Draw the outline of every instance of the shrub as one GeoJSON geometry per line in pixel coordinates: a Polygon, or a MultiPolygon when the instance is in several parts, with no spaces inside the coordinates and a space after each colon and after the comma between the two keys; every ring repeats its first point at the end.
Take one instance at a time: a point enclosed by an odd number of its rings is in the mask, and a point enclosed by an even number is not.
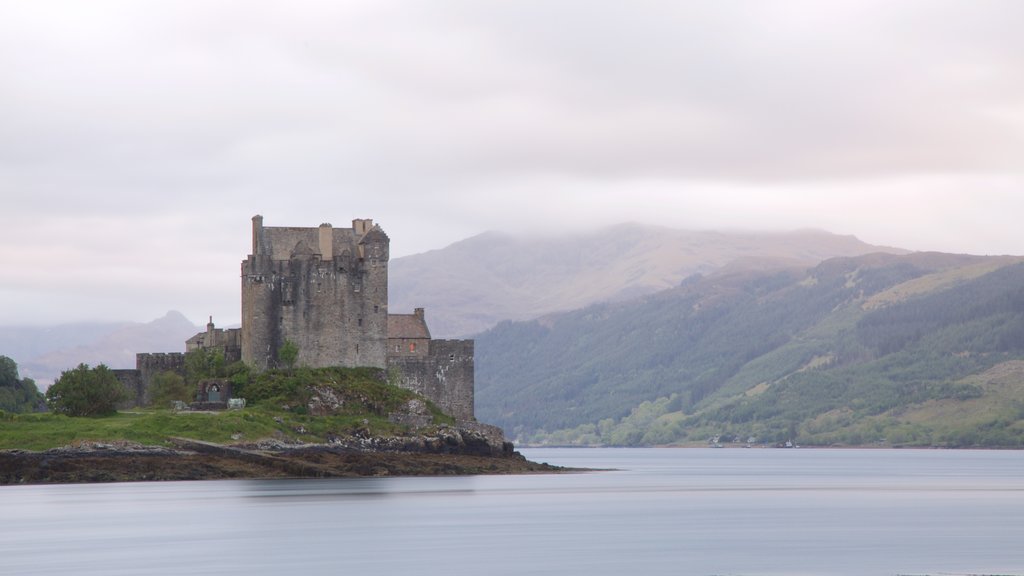
{"type": "Polygon", "coordinates": [[[150,388],[150,404],[153,406],[166,408],[174,401],[189,402],[194,399],[194,393],[192,388],[187,385],[183,377],[173,372],[165,371],[154,376],[150,388]]]}
{"type": "Polygon", "coordinates": [[[73,416],[102,416],[116,413],[118,403],[126,399],[127,392],[108,367],[102,364],[92,368],[84,363],[72,370],[64,371],[58,379],[46,392],[46,401],[53,412],[73,416]]]}

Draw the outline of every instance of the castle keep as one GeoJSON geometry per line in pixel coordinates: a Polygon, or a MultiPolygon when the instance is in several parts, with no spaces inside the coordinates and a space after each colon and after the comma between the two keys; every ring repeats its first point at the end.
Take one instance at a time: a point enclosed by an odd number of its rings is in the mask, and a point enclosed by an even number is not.
{"type": "MultiPolygon", "coordinates": [[[[370,219],[353,220],[351,228],[335,228],[327,223],[314,228],[264,226],[262,215],[252,219],[252,253],[241,263],[241,329],[216,330],[211,317],[207,330],[187,340],[185,353],[206,348],[221,352],[227,362],[240,359],[257,372],[279,366],[278,352],[287,341],[298,347],[298,365],[311,367],[366,366],[387,369],[399,377],[399,385],[425,396],[454,417],[465,420],[474,419],[474,353],[472,340],[432,340],[422,307],[409,314],[388,314],[388,281],[389,237],[370,219]]],[[[184,354],[138,354],[136,371],[119,371],[123,381],[134,389],[138,403],[144,403],[145,392],[156,368],[184,371],[184,354]]]]}
{"type": "Polygon", "coordinates": [[[354,220],[351,229],[336,229],[327,223],[314,228],[264,227],[261,215],[253,218],[252,252],[242,264],[241,277],[242,310],[241,357],[245,363],[259,371],[275,365],[277,352],[287,339],[294,342],[299,348],[298,364],[313,367],[342,366],[363,366],[386,367],[387,338],[388,236],[370,220],[354,220]]]}

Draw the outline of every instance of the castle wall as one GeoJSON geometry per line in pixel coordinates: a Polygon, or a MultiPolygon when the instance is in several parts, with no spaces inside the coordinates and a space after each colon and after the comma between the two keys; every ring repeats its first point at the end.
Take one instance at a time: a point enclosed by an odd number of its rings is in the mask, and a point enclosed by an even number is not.
{"type": "Polygon", "coordinates": [[[144,405],[144,401],[146,396],[146,386],[142,383],[140,372],[136,369],[113,369],[111,371],[124,388],[127,394],[127,399],[118,405],[118,409],[122,410],[129,409],[144,405]]]}
{"type": "Polygon", "coordinates": [[[429,355],[429,349],[431,340],[426,338],[388,338],[388,354],[389,358],[395,356],[425,357],[429,355]]]}
{"type": "Polygon", "coordinates": [[[432,400],[445,412],[461,420],[474,420],[474,340],[430,340],[429,355],[389,355],[388,366],[400,372],[400,386],[420,394],[432,400]]]}
{"type": "Polygon", "coordinates": [[[185,355],[181,353],[138,353],[136,357],[136,368],[111,370],[125,388],[128,393],[129,398],[118,407],[124,409],[146,406],[150,403],[149,389],[155,375],[167,371],[176,373],[184,377],[185,373],[185,355]]]}

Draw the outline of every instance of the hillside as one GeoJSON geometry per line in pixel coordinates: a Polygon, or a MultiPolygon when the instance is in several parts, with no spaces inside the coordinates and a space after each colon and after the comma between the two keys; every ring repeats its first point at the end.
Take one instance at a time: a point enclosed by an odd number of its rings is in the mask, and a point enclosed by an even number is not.
{"type": "Polygon", "coordinates": [[[627,445],[702,442],[712,437],[773,442],[789,440],[818,444],[886,442],[919,445],[1024,445],[1024,378],[1015,362],[1024,357],[1024,259],[917,253],[908,255],[877,254],[828,260],[812,268],[780,267],[773,270],[727,270],[687,280],[682,286],[632,301],[597,305],[528,322],[505,322],[477,338],[477,415],[523,440],[627,445]],[[955,421],[941,414],[960,414],[955,421]]]}
{"type": "MultiPolygon", "coordinates": [[[[427,307],[432,335],[439,338],[468,335],[487,329],[504,319],[531,319],[547,313],[578,308],[595,302],[628,298],[672,287],[691,274],[711,272],[730,265],[753,269],[784,263],[810,265],[832,256],[861,254],[881,249],[853,238],[816,231],[784,233],[729,233],[684,231],[630,224],[585,235],[542,238],[521,238],[489,232],[432,252],[393,259],[389,272],[389,309],[396,313],[408,313],[417,307],[427,307]]],[[[42,327],[24,326],[0,326],[0,353],[16,360],[24,376],[34,379],[43,390],[65,370],[83,362],[92,365],[103,363],[113,368],[134,368],[136,352],[182,352],[185,340],[202,330],[176,311],[149,323],[76,323],[42,327]]]]}
{"type": "Polygon", "coordinates": [[[597,302],[632,298],[677,286],[684,279],[696,273],[707,274],[730,265],[753,269],[786,265],[809,266],[831,257],[860,255],[873,252],[904,253],[900,250],[868,245],[855,238],[810,230],[782,233],[758,233],[687,231],[626,223],[589,234],[522,237],[488,232],[435,251],[394,259],[390,265],[389,309],[393,312],[407,312],[418,306],[427,308],[434,337],[465,336],[483,331],[503,320],[524,320],[555,312],[575,309],[597,302]]]}

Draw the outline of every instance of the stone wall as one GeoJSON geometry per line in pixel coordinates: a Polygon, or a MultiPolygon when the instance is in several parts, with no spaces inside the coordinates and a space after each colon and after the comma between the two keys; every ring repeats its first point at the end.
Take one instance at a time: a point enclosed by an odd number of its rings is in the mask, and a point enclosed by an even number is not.
{"type": "Polygon", "coordinates": [[[150,400],[148,391],[154,376],[162,372],[169,371],[185,377],[185,353],[141,353],[136,355],[136,368],[139,373],[140,383],[143,388],[138,398],[137,406],[147,406],[150,400]]]}
{"type": "Polygon", "coordinates": [[[119,410],[129,409],[144,405],[146,397],[146,386],[143,384],[139,370],[135,369],[113,369],[111,371],[118,380],[124,387],[127,394],[126,400],[118,405],[119,410]]]}
{"type": "Polygon", "coordinates": [[[223,355],[226,366],[241,360],[241,329],[216,329],[211,318],[207,326],[207,331],[199,333],[186,341],[185,346],[186,353],[202,350],[209,350],[218,351],[223,355]]]}
{"type": "Polygon", "coordinates": [[[431,340],[428,356],[388,356],[388,368],[396,369],[400,375],[399,385],[422,395],[433,401],[445,412],[460,420],[474,420],[474,342],[470,340],[431,340]]]}

